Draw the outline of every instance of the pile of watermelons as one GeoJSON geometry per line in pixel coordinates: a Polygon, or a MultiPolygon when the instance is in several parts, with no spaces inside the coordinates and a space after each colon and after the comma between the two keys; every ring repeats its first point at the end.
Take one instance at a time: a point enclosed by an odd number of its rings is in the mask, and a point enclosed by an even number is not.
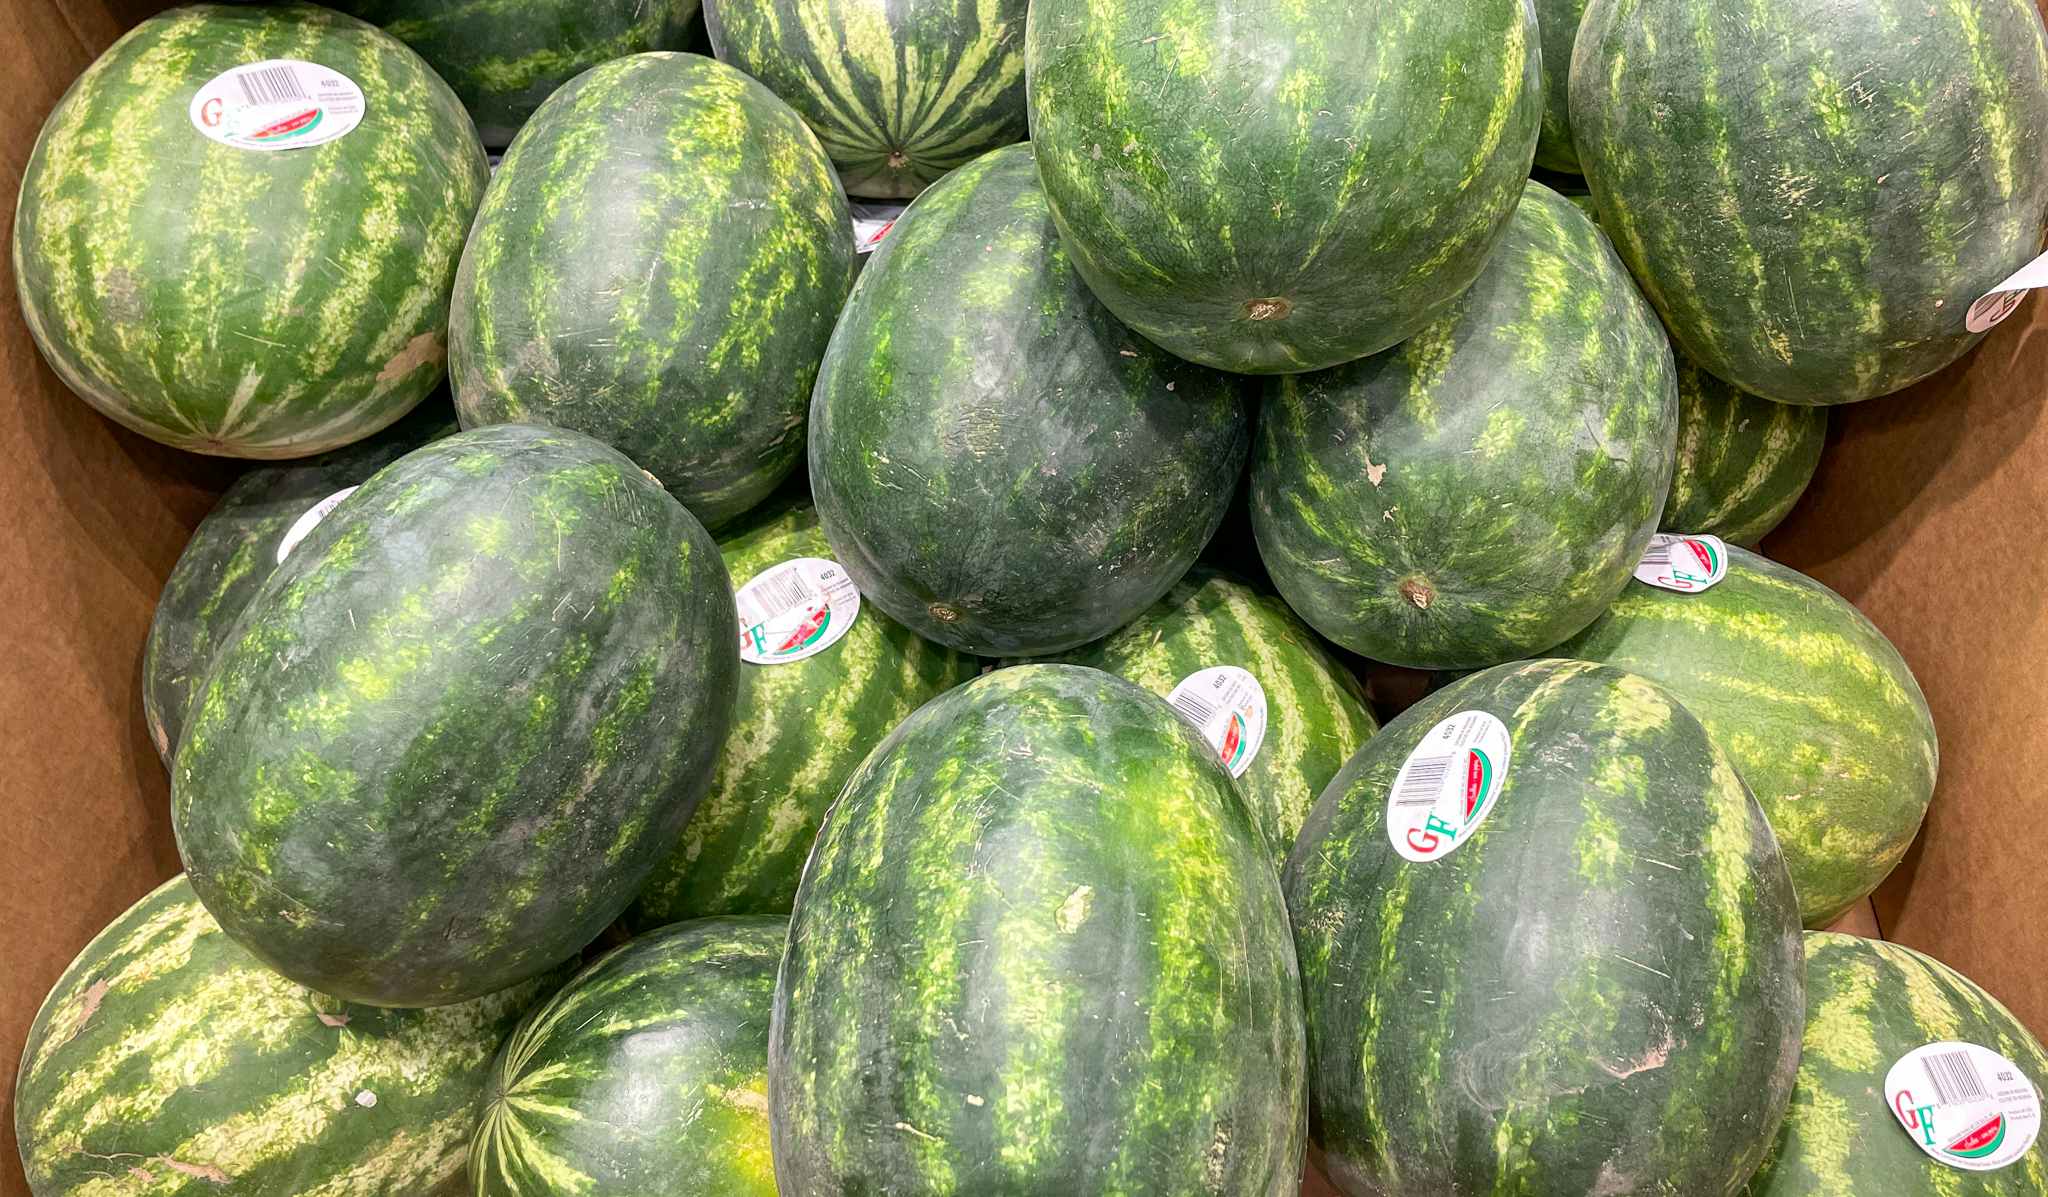
{"type": "Polygon", "coordinates": [[[1300,1185],[1306,1154],[1348,1195],[2039,1195],[2042,1047],[1992,997],[1927,956],[1822,928],[1871,892],[1907,850],[1935,789],[1937,739],[1918,684],[1887,638],[1834,592],[1750,550],[1794,505],[1821,457],[1826,406],[1890,394],[1955,360],[2010,310],[2048,218],[2048,30],[2024,0],[1030,0],[713,0],[693,33],[694,0],[359,0],[360,18],[311,5],[193,5],[144,20],[59,100],[25,169],[12,255],[28,326],[57,375],[112,419],[173,446],[254,460],[177,563],[146,646],[146,699],[185,869],[87,945],[36,1019],[19,1075],[17,1132],[33,1192],[55,1194],[983,1195],[1280,1197],[1300,1185]],[[1432,672],[1432,691],[1401,713],[1361,683],[1370,662],[1432,672]]]}

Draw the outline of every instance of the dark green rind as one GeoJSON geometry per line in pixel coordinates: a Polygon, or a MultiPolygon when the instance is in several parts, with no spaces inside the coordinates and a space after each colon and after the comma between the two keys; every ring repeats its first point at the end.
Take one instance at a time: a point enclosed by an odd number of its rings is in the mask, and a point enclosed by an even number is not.
{"type": "Polygon", "coordinates": [[[707,28],[719,58],[756,78],[792,106],[818,135],[849,193],[874,198],[908,198],[976,156],[1027,137],[1024,103],[1024,0],[904,0],[886,5],[860,0],[713,0],[705,6],[707,28]]]}
{"type": "MultiPolygon", "coordinates": [[[[978,674],[980,662],[923,640],[865,601],[853,626],[837,644],[817,656],[782,665],[741,664],[734,724],[705,797],[687,824],[676,848],[656,870],[626,917],[634,927],[648,927],[705,915],[788,914],[818,826],[844,783],[876,744],[922,704],[978,674]]],[[[803,505],[765,518],[721,542],[721,554],[736,589],[782,561],[798,557],[833,558],[813,510],[803,505]]]]}
{"type": "Polygon", "coordinates": [[[458,100],[413,52],[369,25],[313,5],[195,5],[171,10],[137,24],[76,80],[49,116],[26,166],[14,225],[13,266],[24,318],[46,360],[67,386],[104,415],[152,439],[195,452],[263,459],[303,457],[361,439],[398,420],[443,379],[449,294],[461,247],[487,178],[484,153],[458,100]],[[197,90],[224,70],[268,58],[298,58],[336,68],[363,88],[368,108],[358,128],[324,145],[276,153],[213,143],[194,127],[188,109],[197,90]]]}
{"type": "Polygon", "coordinates": [[[167,579],[154,614],[143,658],[143,706],[149,733],[168,769],[189,711],[214,656],[261,585],[277,566],[277,547],[294,523],[315,505],[337,491],[358,484],[390,462],[425,443],[455,433],[457,424],[443,399],[425,403],[397,424],[368,440],[305,462],[254,468],[236,480],[196,530],[167,579]]]}
{"type": "Polygon", "coordinates": [[[1278,599],[1199,565],[1159,602],[1111,636],[1063,655],[1061,661],[1112,672],[1165,699],[1183,678],[1205,668],[1229,665],[1245,669],[1259,682],[1268,703],[1268,725],[1263,745],[1237,783],[1278,867],[1284,864],[1309,809],[1331,778],[1377,728],[1363,690],[1351,673],[1330,658],[1316,636],[1278,599]]]}
{"type": "Polygon", "coordinates": [[[1679,594],[1632,581],[1605,616],[1555,651],[1555,655],[1603,662],[1650,677],[1675,693],[1735,762],[1769,819],[1789,864],[1806,926],[1824,927],[1879,884],[1909,848],[1931,800],[1938,769],[1938,743],[1930,711],[1909,667],[1886,637],[1848,602],[1817,581],[1745,550],[1731,547],[1728,576],[1703,593],[1679,594]]]}
{"type": "Polygon", "coordinates": [[[1141,0],[1033,0],[1026,26],[1030,126],[1053,216],[1076,267],[1100,300],[1134,329],[1180,357],[1248,374],[1329,368],[1397,345],[1437,319],[1478,274],[1506,226],[1529,170],[1543,112],[1537,30],[1528,0],[1382,0],[1377,3],[1141,0]]]}
{"type": "Polygon", "coordinates": [[[818,512],[839,561],[869,601],[927,639],[983,656],[1054,654],[1098,638],[1136,616],[1180,579],[1220,523],[1247,449],[1246,418],[1237,380],[1173,359],[1127,329],[1091,297],[1055,236],[1028,144],[994,151],[950,175],[911,204],[863,273],[828,349],[813,401],[809,461],[818,512]]]}
{"type": "Polygon", "coordinates": [[[803,451],[806,406],[821,356],[852,278],[852,231],[844,196],[815,138],[788,106],[734,69],[695,55],[649,53],[607,63],[578,77],[551,98],[514,141],[484,200],[455,284],[450,373],[464,426],[525,421],[573,428],[611,444],[651,472],[708,527],[727,523],[766,497],[793,470],[803,451]]]}
{"type": "Polygon", "coordinates": [[[1680,358],[1678,362],[1679,425],[1676,468],[1661,525],[1665,530],[1694,535],[1712,534],[1732,543],[1753,546],[1778,525],[1794,508],[1815,473],[1826,441],[1827,409],[1778,403],[1743,392],[1680,358]]]}
{"type": "Polygon", "coordinates": [[[229,933],[280,971],[324,991],[382,1005],[436,1005],[462,1000],[534,975],[576,952],[623,910],[688,820],[730,725],[738,665],[734,598],[714,544],[698,523],[623,456],[579,434],[519,424],[467,432],[418,450],[378,473],[315,529],[266,582],[216,662],[173,765],[173,823],[195,890],[229,933]]]}
{"type": "Polygon", "coordinates": [[[780,917],[695,920],[644,935],[604,956],[529,1015],[505,1043],[483,1097],[468,1170],[476,1197],[647,1197],[775,1197],[766,1097],[769,1014],[788,924],[780,917]]]}
{"type": "Polygon", "coordinates": [[[1467,668],[1494,664],[1543,650],[1588,625],[1622,589],[1655,530],[1672,475],[1677,419],[1676,380],[1667,338],[1598,228],[1568,201],[1531,182],[1503,241],[1478,281],[1444,317],[1394,351],[1335,371],[1270,381],[1253,457],[1252,515],[1261,555],[1288,604],[1324,636],[1372,659],[1418,668],[1467,668]]]}
{"type": "Polygon", "coordinates": [[[465,1004],[426,1011],[397,1011],[347,1003],[305,989],[272,972],[222,932],[180,875],[139,901],[90,943],[57,982],[29,1029],[15,1094],[15,1126],[30,1190],[38,1197],[199,1197],[203,1194],[290,1194],[296,1197],[413,1197],[456,1190],[477,1101],[501,1039],[551,981],[532,981],[465,1004]]]}
{"type": "Polygon", "coordinates": [[[1062,665],[1001,669],[935,700],[905,722],[863,765],[829,815],[805,874],[775,995],[768,1089],[778,1182],[784,1197],[909,1197],[958,1193],[1280,1197],[1298,1192],[1304,1133],[1299,985],[1278,884],[1259,834],[1214,753],[1158,698],[1102,672],[1062,665]]]}
{"type": "Polygon", "coordinates": [[[1533,164],[1543,169],[1576,176],[1581,169],[1569,121],[1569,82],[1573,46],[1587,0],[1533,0],[1540,37],[1544,108],[1533,164]]]}
{"type": "Polygon", "coordinates": [[[1727,1194],[1752,1173],[1775,1136],[1794,1082],[1804,1015],[1800,932],[1790,883],[1764,817],[1725,756],[1669,693],[1636,676],[1584,663],[1547,660],[1504,665],[1464,679],[1424,699],[1370,740],[1318,800],[1287,869],[1286,885],[1307,997],[1313,1127],[1333,1180],[1352,1197],[1439,1194],[1727,1194]],[[1451,853],[1425,864],[1396,855],[1385,828],[1388,790],[1404,760],[1438,720],[1478,708],[1504,722],[1514,746],[1494,812],[1451,853]]]}
{"type": "Polygon", "coordinates": [[[1884,1089],[1886,1073],[1901,1056],[1928,1043],[1949,1040],[1977,1043],[2017,1064],[2039,1093],[2048,1087],[2048,1058],[2039,1042],[1989,993],[1942,963],[1904,946],[1846,935],[1810,931],[1805,940],[1808,1017],[1797,1083],[1782,1131],[1764,1165],[1741,1192],[1746,1197],[2027,1197],[2048,1192],[2048,1163],[2040,1143],[2005,1169],[1980,1174],[1951,1168],[1928,1157],[1914,1143],[1891,1112],[1884,1089]]]}
{"type": "Polygon", "coordinates": [[[1964,324],[1970,304],[2040,252],[2048,201],[2048,36],[2032,0],[1840,0],[1826,4],[1728,4],[1713,0],[1592,0],[1575,49],[1570,121],[1603,224],[1687,355],[1723,380],[1778,402],[1834,405],[1891,393],[1949,364],[1981,339],[1964,324]]]}
{"type": "Polygon", "coordinates": [[[687,36],[698,13],[698,0],[484,0],[339,0],[337,8],[380,26],[413,48],[443,77],[468,110],[486,146],[504,148],[547,97],[580,72],[607,61],[647,51],[690,49],[687,36]]]}

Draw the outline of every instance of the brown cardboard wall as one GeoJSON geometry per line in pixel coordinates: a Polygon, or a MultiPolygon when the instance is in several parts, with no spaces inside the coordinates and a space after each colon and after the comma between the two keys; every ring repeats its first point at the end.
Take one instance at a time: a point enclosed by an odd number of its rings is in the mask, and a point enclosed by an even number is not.
{"type": "MultiPolygon", "coordinates": [[[[10,891],[0,927],[0,1195],[26,1195],[13,1140],[12,1081],[24,1034],[44,992],[87,938],[179,866],[167,823],[167,779],[138,718],[140,647],[162,579],[229,473],[221,464],[163,448],[103,421],[61,386],[39,359],[20,316],[11,266],[0,267],[0,529],[0,663],[0,840],[0,872],[10,891]]],[[[92,4],[59,7],[44,0],[0,0],[0,197],[0,245],[10,245],[14,201],[23,167],[43,117],[70,81],[134,17],[92,4]]]]}
{"type": "Polygon", "coordinates": [[[1876,897],[1876,915],[1886,937],[1934,954],[1987,987],[2039,1033],[2048,1029],[2048,923],[2040,913],[2048,888],[2048,798],[2036,776],[2048,748],[2048,615],[2037,580],[2048,566],[2048,310],[2038,297],[2025,305],[1967,359],[1905,394],[1836,411],[1828,449],[1808,497],[1766,546],[1770,555],[1814,575],[1856,603],[1896,643],[1920,680],[1934,714],[1942,753],[1936,797],[1919,843],[1876,897]]]}

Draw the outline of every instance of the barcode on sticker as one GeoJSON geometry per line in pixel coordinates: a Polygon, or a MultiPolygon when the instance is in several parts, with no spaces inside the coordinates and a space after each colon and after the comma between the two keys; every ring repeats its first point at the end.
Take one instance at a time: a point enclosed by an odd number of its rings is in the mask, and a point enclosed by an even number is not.
{"type": "Polygon", "coordinates": [[[1169,700],[1172,706],[1199,726],[1205,725],[1216,713],[1215,706],[1192,691],[1176,690],[1169,700]]]}
{"type": "Polygon", "coordinates": [[[1436,803],[1441,793],[1443,782],[1452,764],[1465,755],[1461,752],[1449,755],[1416,759],[1410,762],[1400,785],[1393,797],[1391,805],[1397,808],[1410,808],[1431,806],[1436,803]]]}
{"type": "Polygon", "coordinates": [[[1930,1054],[1923,1058],[1923,1066],[1941,1102],[1949,1105],[1989,1100],[1990,1096],[1969,1052],[1964,1049],[1930,1054]]]}
{"type": "Polygon", "coordinates": [[[248,104],[264,104],[312,100],[300,85],[297,72],[287,65],[252,68],[238,73],[236,77],[248,104]]]}
{"type": "Polygon", "coordinates": [[[1641,562],[1643,566],[1659,569],[1667,568],[1670,564],[1672,559],[1668,543],[1662,544],[1653,543],[1644,553],[1641,562]]]}
{"type": "Polygon", "coordinates": [[[741,615],[744,623],[762,623],[788,610],[808,604],[816,597],[797,572],[789,571],[765,576],[755,585],[748,587],[740,596],[742,603],[741,615]]]}

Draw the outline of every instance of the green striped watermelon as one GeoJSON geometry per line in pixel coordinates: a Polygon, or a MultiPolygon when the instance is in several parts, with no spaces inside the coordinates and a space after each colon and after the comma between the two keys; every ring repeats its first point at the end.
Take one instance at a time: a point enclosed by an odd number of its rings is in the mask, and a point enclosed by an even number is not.
{"type": "Polygon", "coordinates": [[[1599,229],[1569,201],[1531,182],[1503,242],[1477,283],[1440,319],[1394,351],[1335,371],[1270,380],[1253,459],[1252,513],[1260,551],[1279,590],[1310,625],[1338,644],[1377,660],[1421,669],[1486,666],[1543,650],[1591,623],[1624,586],[1655,529],[1672,474],[1678,399],[1668,340],[1599,229]]]}
{"type": "Polygon", "coordinates": [[[140,22],[79,77],[49,116],[25,169],[14,228],[13,263],[24,318],[44,356],[64,383],[103,414],[146,436],[187,450],[250,458],[297,458],[356,441],[394,422],[442,380],[449,292],[463,241],[487,180],[484,154],[458,100],[413,52],[369,25],[316,6],[200,5],[177,8],[140,22]],[[317,77],[344,78],[360,95],[288,101],[291,92],[315,93],[317,77]],[[314,64],[247,76],[230,71],[275,59],[314,64]],[[230,129],[244,140],[265,150],[214,140],[230,129]],[[266,99],[258,108],[239,103],[245,93],[266,99]]]}
{"type": "Polygon", "coordinates": [[[2004,1056],[2039,1096],[2048,1081],[2048,1057],[2038,1040],[1986,991],[1942,963],[1904,946],[1842,934],[1808,932],[1805,942],[1808,1012],[1801,1062],[1788,1116],[1770,1156],[1742,1193],[1747,1197],[1893,1197],[1924,1194],[1945,1197],[2017,1197],[2048,1192],[2048,1160],[2039,1144],[1999,1171],[1973,1172],[1943,1164],[1922,1151],[1894,1114],[1887,1097],[1886,1076],[1901,1056],[1934,1042],[1970,1042],[2004,1056]]]}
{"type": "Polygon", "coordinates": [[[1800,931],[1791,886],[1768,825],[1729,760],[1670,692],[1630,674],[1581,662],[1546,660],[1498,666],[1437,691],[1391,722],[1348,763],[1312,810],[1285,877],[1307,1000],[1311,1107],[1331,1178],[1353,1197],[1411,1194],[1727,1194],[1753,1172],[1778,1131],[1797,1069],[1803,1009],[1800,931]]]}
{"type": "Polygon", "coordinates": [[[1033,0],[1026,34],[1030,124],[1050,207],[1069,255],[1097,297],[1131,327],[1182,358],[1237,372],[1272,373],[1323,369],[1389,348],[1425,329],[1474,281],[1510,219],[1530,166],[1542,116],[1538,32],[1528,0],[1375,0],[1308,0],[1280,5],[1264,0],[1033,0]]]}
{"type": "Polygon", "coordinates": [[[1726,578],[1701,593],[1683,594],[1632,581],[1602,619],[1555,650],[1556,655],[1602,662],[1649,677],[1674,692],[1729,754],[1762,805],[1784,850],[1807,926],[1825,926],[1877,886],[1905,854],[1929,806],[1937,774],[1938,746],[1931,714],[1909,667],[1885,636],[1848,602],[1817,581],[1748,551],[1729,547],[1726,578]]]}
{"type": "Polygon", "coordinates": [[[1171,701],[1189,718],[1204,716],[1213,743],[1234,775],[1277,865],[1283,865],[1311,805],[1341,766],[1377,728],[1361,686],[1346,668],[1331,659],[1315,635],[1278,599],[1199,565],[1161,600],[1111,636],[1062,655],[1060,660],[1111,672],[1171,701]],[[1257,695],[1226,705],[1243,681],[1229,674],[1215,679],[1216,690],[1200,685],[1181,686],[1199,673],[1230,668],[1249,674],[1257,695]],[[1250,708],[1250,715],[1233,712],[1232,705],[1250,708]]]}
{"type": "Polygon", "coordinates": [[[582,971],[550,1000],[529,1014],[506,1042],[495,1066],[470,1151],[470,1173],[476,1197],[564,1197],[569,1194],[662,1195],[666,1197],[775,1197],[766,1090],[769,1014],[788,923],[779,917],[702,919],[665,928],[630,941],[582,971]]]}
{"type": "Polygon", "coordinates": [[[168,768],[197,692],[218,649],[264,581],[277,566],[286,541],[314,507],[346,488],[351,488],[412,449],[456,431],[455,418],[442,399],[418,407],[404,420],[369,440],[306,461],[256,468],[239,477],[196,529],[166,581],[152,620],[143,658],[143,704],[150,735],[168,768]]]}
{"type": "MultiPolygon", "coordinates": [[[[707,915],[788,913],[818,826],[846,779],[896,725],[931,698],[976,676],[980,663],[922,639],[869,604],[862,604],[849,631],[824,652],[785,663],[741,665],[735,720],[708,789],[673,853],[658,867],[627,917],[638,928],[707,915]]],[[[798,506],[758,519],[720,543],[724,563],[737,588],[785,562],[802,558],[830,560],[833,554],[810,506],[798,506]]]]}
{"type": "Polygon", "coordinates": [[[688,49],[688,35],[699,8],[698,0],[524,0],[515,3],[481,0],[338,0],[336,7],[378,25],[413,48],[445,79],[468,109],[486,146],[503,148],[551,93],[582,71],[608,61],[646,51],[688,49]]]}
{"type": "Polygon", "coordinates": [[[1687,355],[1715,376],[1780,403],[1833,404],[1892,393],[1954,361],[1980,339],[1965,324],[1972,303],[2040,252],[2048,204],[2048,34],[2033,0],[1833,0],[1829,3],[1733,5],[1717,0],[1591,0],[1580,30],[1572,74],[1571,127],[1603,224],[1687,355]]]}
{"type": "Polygon", "coordinates": [[[1755,545],[1791,512],[1814,475],[1826,440],[1827,409],[1778,403],[1742,391],[1678,358],[1679,426],[1676,469],[1660,527],[1688,535],[1710,534],[1743,545],[1755,545]]]}
{"type": "Polygon", "coordinates": [[[1569,83],[1573,46],[1587,0],[1533,0],[1540,36],[1544,102],[1541,130],[1533,159],[1539,168],[1576,175],[1581,170],[1569,120],[1569,83]]]}
{"type": "Polygon", "coordinates": [[[489,992],[538,973],[576,952],[623,910],[680,831],[701,794],[731,718],[737,664],[734,600],[714,543],[690,515],[624,457],[579,434],[517,424],[463,433],[416,451],[376,475],[315,528],[266,582],[216,661],[173,764],[173,825],[196,892],[229,933],[282,972],[326,992],[381,1005],[438,1005],[489,992]]]}
{"type": "Polygon", "coordinates": [[[725,524],[773,492],[802,456],[806,408],[819,361],[852,278],[852,231],[846,202],[817,141],[789,107],[739,72],[698,55],[651,53],[614,61],[584,73],[552,97],[520,134],[491,183],[455,283],[451,368],[457,407],[465,427],[515,421],[555,424],[603,439],[649,470],[708,527],[725,524]]]}
{"type": "Polygon", "coordinates": [[[1246,452],[1246,418],[1237,380],[1171,358],[1127,329],[1090,296],[1055,234],[1028,144],[998,150],[953,173],[913,203],[864,271],[828,349],[813,400],[809,474],[824,530],[861,595],[923,637],[986,656],[1053,654],[1101,637],[1136,616],[1183,576],[1223,517],[1246,452]]]}
{"type": "Polygon", "coordinates": [[[15,1127],[27,1180],[35,1197],[193,1197],[218,1193],[307,1197],[412,1197],[453,1191],[492,1059],[511,1025],[545,990],[536,980],[464,1004],[423,1011],[388,1010],[345,1002],[310,991],[271,971],[222,932],[181,874],[139,901],[91,942],[58,981],[29,1028],[15,1094],[15,1127]]]}
{"type": "Polygon", "coordinates": [[[988,151],[1026,138],[1023,47],[1026,0],[901,0],[883,5],[866,0],[707,0],[706,24],[718,58],[758,79],[795,109],[818,135],[850,194],[880,198],[913,196],[951,170],[988,151]]]}
{"type": "Polygon", "coordinates": [[[933,701],[901,725],[856,773],[828,817],[802,881],[776,991],[769,1057],[769,1096],[777,1179],[783,1195],[1136,1194],[1280,1197],[1298,1190],[1305,1128],[1299,986],[1281,893],[1260,835],[1213,751],[1156,696],[1095,669],[1037,665],[998,670],[933,701]]]}

